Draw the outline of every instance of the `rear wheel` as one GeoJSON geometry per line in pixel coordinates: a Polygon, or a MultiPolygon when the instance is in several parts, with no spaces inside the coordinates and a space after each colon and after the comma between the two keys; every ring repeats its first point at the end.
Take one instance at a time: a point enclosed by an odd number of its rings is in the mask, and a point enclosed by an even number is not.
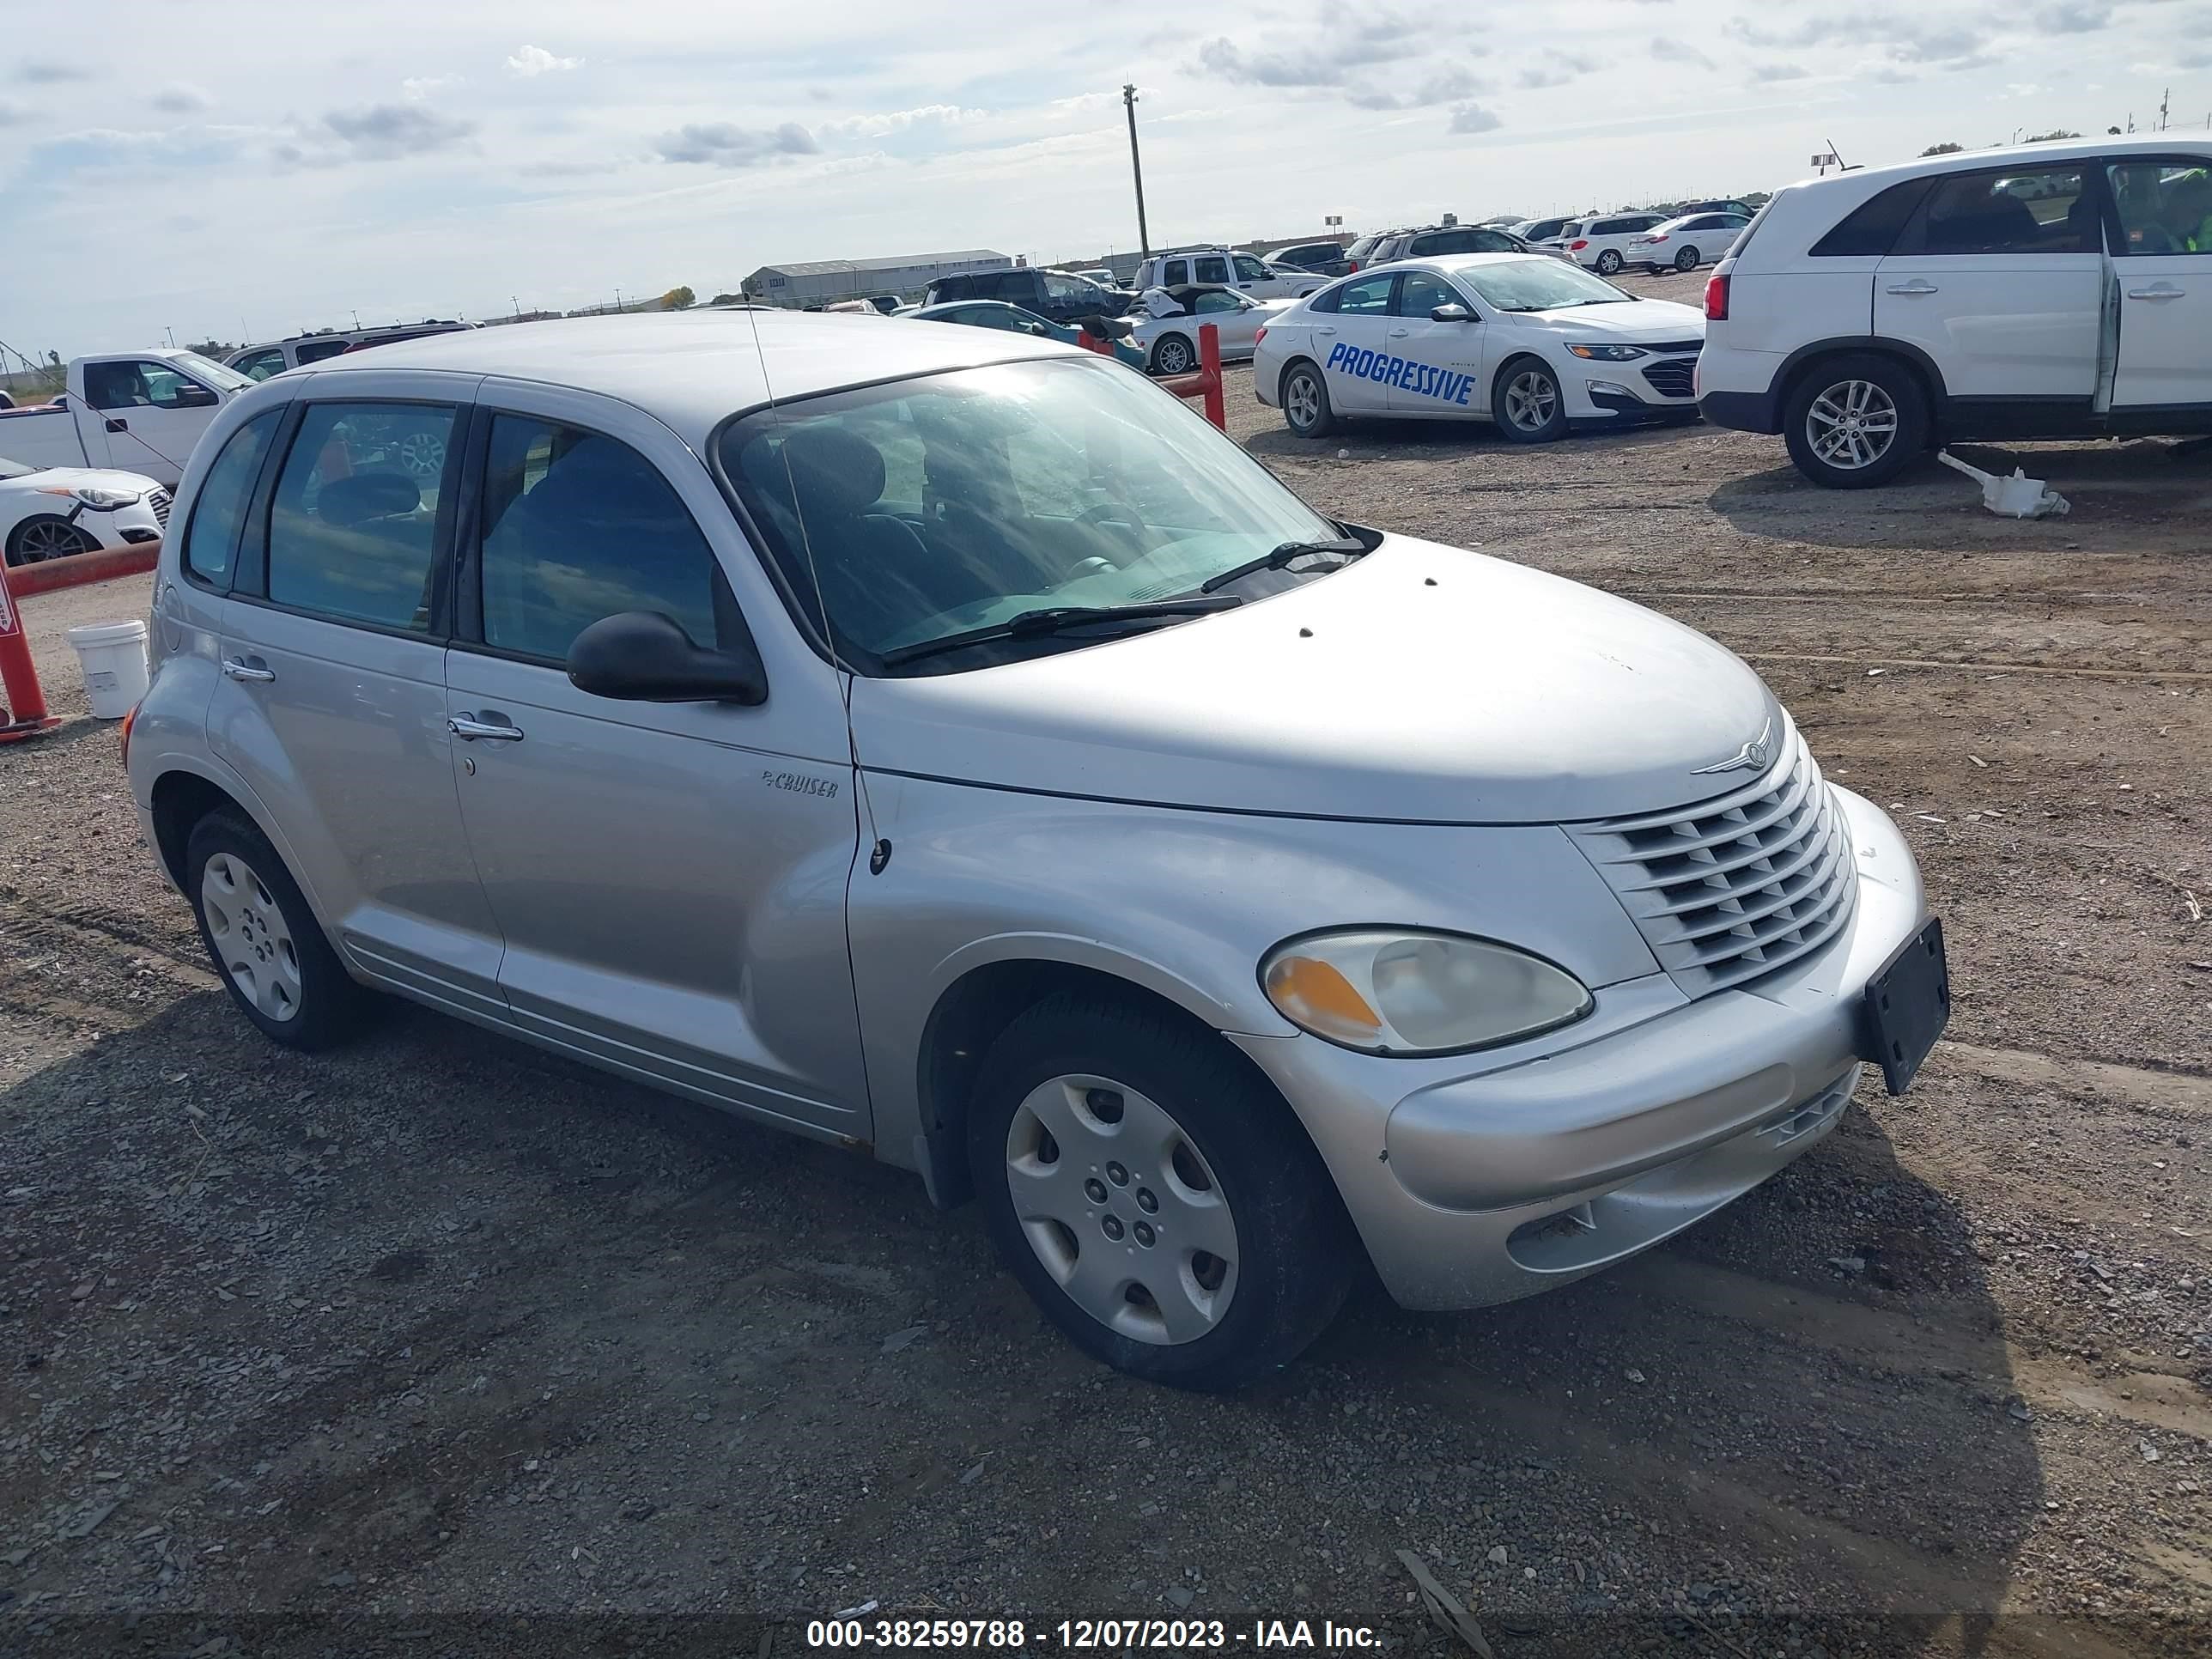
{"type": "Polygon", "coordinates": [[[17,525],[8,538],[5,552],[7,564],[15,567],[97,550],[100,544],[94,538],[63,517],[40,514],[17,525]]]}
{"type": "Polygon", "coordinates": [[[1600,275],[1609,276],[1619,272],[1623,265],[1622,255],[1613,249],[1607,249],[1601,252],[1595,262],[1595,268],[1600,275]]]}
{"type": "Polygon", "coordinates": [[[192,827],[185,858],[185,890],[192,901],[204,947],[237,1006],[267,1037],[297,1049],[329,1048],[353,1031],[368,1002],[369,994],[347,975],[277,852],[254,824],[232,810],[213,811],[192,827]]]}
{"type": "Polygon", "coordinates": [[[1686,246],[1678,252],[1674,262],[1674,267],[1678,272],[1686,273],[1693,271],[1700,264],[1700,257],[1698,250],[1693,246],[1686,246]]]}
{"type": "Polygon", "coordinates": [[[990,1230],[1010,1268],[1057,1326],[1085,1351],[1117,1369],[1152,1381],[1201,1389],[1235,1387],[1288,1364],[1321,1333],[1340,1307],[1359,1261],[1355,1239],[1326,1170],[1280,1100],[1217,1036],[1117,1000],[1066,995],[1048,999],[1016,1018],[992,1048],[981,1073],[968,1127],[970,1166],[990,1230]]]}
{"type": "Polygon", "coordinates": [[[1501,371],[1493,388],[1492,409],[1500,434],[1514,441],[1526,443],[1547,442],[1563,435],[1568,428],[1561,389],[1553,371],[1539,359],[1524,357],[1510,362],[1501,371]]]}
{"type": "Polygon", "coordinates": [[[1197,361],[1195,349],[1189,340],[1180,334],[1170,333],[1164,336],[1154,344],[1152,365],[1155,372],[1164,375],[1177,375],[1191,371],[1197,361]]]}
{"type": "Polygon", "coordinates": [[[1310,439],[1324,438],[1334,431],[1339,424],[1329,398],[1325,380],[1319,368],[1310,362],[1302,360],[1291,365],[1282,380],[1280,398],[1286,424],[1295,435],[1310,439]]]}
{"type": "Polygon", "coordinates": [[[1843,354],[1813,366],[1799,380],[1784,405],[1784,433],[1790,456],[1804,477],[1827,488],[1875,488],[1891,480],[1926,447],[1929,425],[1927,398],[1916,374],[1893,359],[1867,354],[1843,354]]]}

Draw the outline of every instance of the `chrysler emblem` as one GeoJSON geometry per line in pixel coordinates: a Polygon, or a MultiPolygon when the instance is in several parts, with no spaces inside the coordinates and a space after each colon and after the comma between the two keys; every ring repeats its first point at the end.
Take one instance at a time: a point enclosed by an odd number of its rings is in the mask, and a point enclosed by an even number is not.
{"type": "Polygon", "coordinates": [[[1756,737],[1729,758],[1708,766],[1693,769],[1693,775],[1716,774],[1738,769],[1761,770],[1768,765],[1771,758],[1771,739],[1772,725],[1770,720],[1756,737]]]}

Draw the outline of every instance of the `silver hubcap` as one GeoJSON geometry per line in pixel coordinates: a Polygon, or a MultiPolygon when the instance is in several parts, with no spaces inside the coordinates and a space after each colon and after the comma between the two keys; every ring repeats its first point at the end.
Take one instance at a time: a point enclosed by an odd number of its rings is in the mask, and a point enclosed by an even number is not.
{"type": "Polygon", "coordinates": [[[1159,350],[1159,364],[1163,372],[1172,374],[1185,372],[1190,366],[1190,349],[1179,340],[1170,340],[1162,344],[1159,350]]]}
{"type": "Polygon", "coordinates": [[[1310,375],[1302,374],[1292,377],[1286,391],[1286,410],[1290,419],[1296,426],[1305,427],[1313,424],[1319,417],[1321,404],[1321,388],[1310,375]]]}
{"type": "Polygon", "coordinates": [[[1226,1314],[1236,1289],[1239,1243],[1233,1218],[1210,1167],[1174,1118],[1151,1099],[1103,1077],[1070,1074],[1053,1079],[1033,1090],[1015,1113],[1006,1142],[1007,1177],[1016,1216],[1040,1261],[1084,1312],[1123,1336],[1165,1346],[1194,1341],[1213,1329],[1226,1314]]]}
{"type": "Polygon", "coordinates": [[[1557,388],[1548,375],[1530,368],[1513,377],[1507,384],[1504,400],[1506,416],[1516,427],[1527,431],[1540,430],[1551,422],[1558,405],[1557,388]]]}
{"type": "Polygon", "coordinates": [[[1601,273],[1609,274],[1619,269],[1620,262],[1619,255],[1612,251],[1607,251],[1601,255],[1597,262],[1597,268],[1601,273]]]}
{"type": "Polygon", "coordinates": [[[22,532],[18,543],[20,562],[27,563],[75,554],[88,549],[91,544],[74,528],[60,522],[28,525],[22,532]]]}
{"type": "Polygon", "coordinates": [[[399,459],[405,470],[418,479],[434,477],[443,469],[447,445],[442,438],[430,433],[414,433],[403,439],[398,447],[399,459]]]}
{"type": "Polygon", "coordinates": [[[1694,249],[1684,249],[1677,257],[1675,263],[1679,270],[1687,271],[1694,269],[1698,263],[1698,255],[1694,249]]]}
{"type": "Polygon", "coordinates": [[[246,999],[269,1018],[283,1022],[298,1014],[302,992],[300,964],[293,937],[273,894],[246,863],[232,854],[213,856],[204,866],[200,896],[202,909],[218,962],[246,999]]]}
{"type": "Polygon", "coordinates": [[[1898,412],[1892,398],[1880,386],[1863,380],[1848,380],[1829,386],[1810,404],[1806,421],[1806,436],[1812,452],[1820,460],[1840,470],[1860,470],[1878,461],[1893,444],[1898,428],[1898,412]]]}

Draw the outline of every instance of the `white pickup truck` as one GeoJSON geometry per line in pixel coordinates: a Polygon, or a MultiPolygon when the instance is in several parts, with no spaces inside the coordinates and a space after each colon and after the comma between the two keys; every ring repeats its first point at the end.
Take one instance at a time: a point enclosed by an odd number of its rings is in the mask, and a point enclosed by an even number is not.
{"type": "Polygon", "coordinates": [[[79,357],[68,365],[66,392],[45,406],[0,410],[0,458],[29,467],[117,469],[149,477],[173,491],[197,441],[222,405],[254,381],[198,354],[181,349],[157,349],[132,353],[79,357]]]}

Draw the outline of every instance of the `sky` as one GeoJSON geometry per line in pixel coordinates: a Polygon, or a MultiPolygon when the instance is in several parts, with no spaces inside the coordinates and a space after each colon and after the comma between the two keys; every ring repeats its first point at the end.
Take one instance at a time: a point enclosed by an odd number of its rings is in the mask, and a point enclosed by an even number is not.
{"type": "Polygon", "coordinates": [[[580,307],[690,286],[702,301],[767,264],[981,248],[1057,262],[1137,245],[1121,87],[1134,82],[1153,244],[1317,234],[1330,214],[1354,229],[1743,193],[1792,181],[1832,143],[1849,162],[1880,166],[1946,141],[1978,147],[2053,128],[2149,127],[2169,86],[2174,125],[2204,132],[2212,107],[2212,0],[1555,0],[1540,7],[1320,0],[1243,5],[939,8],[902,0],[495,0],[330,7],[253,0],[0,0],[0,346],[43,357],[210,337],[243,344],[318,326],[580,307]]]}

